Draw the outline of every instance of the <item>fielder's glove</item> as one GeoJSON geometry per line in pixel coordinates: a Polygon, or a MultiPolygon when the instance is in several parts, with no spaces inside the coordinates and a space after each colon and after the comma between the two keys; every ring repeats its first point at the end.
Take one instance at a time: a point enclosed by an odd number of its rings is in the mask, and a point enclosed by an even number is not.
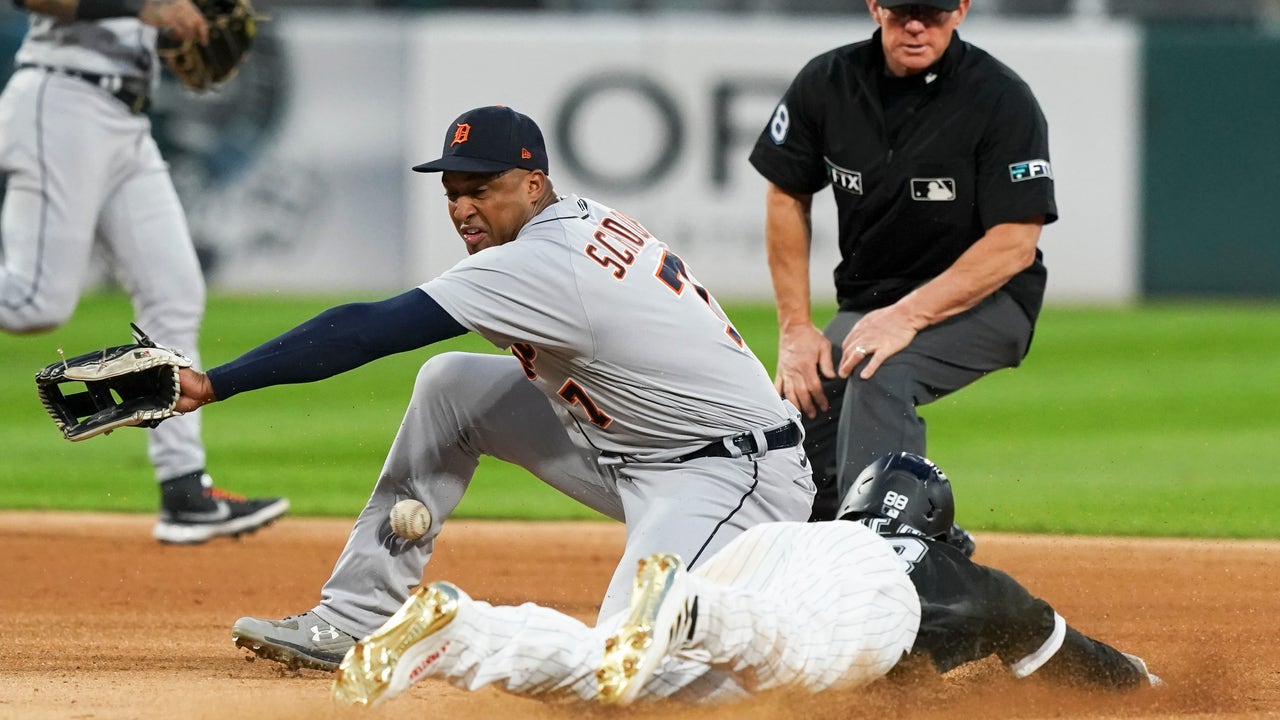
{"type": "Polygon", "coordinates": [[[178,370],[193,363],[180,352],[160,347],[135,325],[131,325],[136,339],[134,344],[112,347],[61,360],[45,367],[35,377],[37,390],[43,405],[67,440],[78,441],[125,426],[155,427],[164,419],[180,414],[173,409],[181,395],[178,370]]]}
{"type": "Polygon", "coordinates": [[[196,40],[178,42],[162,34],[158,41],[157,52],[181,83],[192,90],[205,91],[228,81],[235,76],[252,46],[257,22],[267,18],[256,13],[248,0],[191,0],[205,17],[208,25],[208,45],[202,45],[196,40]]]}

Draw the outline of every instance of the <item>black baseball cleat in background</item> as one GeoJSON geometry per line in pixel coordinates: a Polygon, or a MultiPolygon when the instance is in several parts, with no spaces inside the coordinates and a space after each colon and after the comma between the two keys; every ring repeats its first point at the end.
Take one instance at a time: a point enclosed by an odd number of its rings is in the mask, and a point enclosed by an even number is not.
{"type": "Polygon", "coordinates": [[[197,471],[161,483],[161,510],[152,534],[159,542],[173,544],[199,544],[218,537],[227,536],[237,537],[254,531],[269,524],[284,514],[289,508],[288,500],[280,497],[262,498],[249,498],[214,487],[211,477],[202,471],[197,471]]]}
{"type": "Polygon", "coordinates": [[[967,558],[971,558],[974,554],[976,550],[976,542],[972,535],[966,530],[957,524],[953,524],[947,533],[945,539],[946,543],[959,549],[967,558]]]}

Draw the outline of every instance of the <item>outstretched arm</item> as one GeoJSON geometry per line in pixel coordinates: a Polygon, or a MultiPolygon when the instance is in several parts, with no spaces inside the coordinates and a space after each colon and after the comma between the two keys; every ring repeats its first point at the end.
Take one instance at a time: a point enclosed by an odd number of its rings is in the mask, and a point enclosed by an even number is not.
{"type": "Polygon", "coordinates": [[[348,304],[333,308],[226,364],[210,369],[207,374],[185,369],[180,374],[182,396],[176,408],[179,412],[188,412],[210,402],[227,399],[233,395],[274,385],[312,382],[334,376],[385,356],[418,348],[466,333],[465,329],[423,290],[415,289],[381,302],[348,304]]]}
{"type": "Polygon", "coordinates": [[[1159,683],[1159,679],[1149,674],[1141,660],[1076,631],[1045,601],[1031,594],[1022,584],[1004,572],[972,562],[942,541],[921,541],[912,537],[888,536],[894,547],[925,549],[910,571],[921,600],[921,621],[913,652],[929,654],[938,672],[946,672],[962,664],[983,658],[995,652],[1016,677],[1037,676],[1064,684],[1101,689],[1126,690],[1159,683]]]}
{"type": "Polygon", "coordinates": [[[1066,625],[1061,646],[1054,655],[1039,668],[1037,674],[1061,683],[1081,687],[1117,690],[1128,690],[1140,687],[1160,685],[1162,680],[1149,672],[1144,661],[1136,656],[1124,653],[1107,644],[1089,637],[1066,625]]]}

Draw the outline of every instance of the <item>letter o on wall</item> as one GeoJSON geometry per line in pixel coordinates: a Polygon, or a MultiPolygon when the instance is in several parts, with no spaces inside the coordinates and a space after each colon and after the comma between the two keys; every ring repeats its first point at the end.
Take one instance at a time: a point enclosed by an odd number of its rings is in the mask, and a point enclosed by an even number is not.
{"type": "Polygon", "coordinates": [[[587,78],[572,90],[562,102],[555,123],[555,140],[563,161],[569,171],[591,184],[610,191],[633,191],[654,185],[670,172],[681,156],[684,142],[684,130],[676,101],[648,76],[631,73],[606,73],[587,78]],[[587,165],[576,144],[581,136],[577,130],[577,121],[583,110],[604,93],[620,91],[632,94],[655,108],[660,118],[664,136],[658,144],[659,151],[652,160],[636,171],[623,174],[587,165]]]}

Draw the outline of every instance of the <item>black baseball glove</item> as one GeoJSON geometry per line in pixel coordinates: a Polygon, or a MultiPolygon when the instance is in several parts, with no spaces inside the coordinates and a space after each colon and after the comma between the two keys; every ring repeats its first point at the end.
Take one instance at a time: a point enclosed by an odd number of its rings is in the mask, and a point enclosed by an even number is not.
{"type": "Polygon", "coordinates": [[[49,365],[36,374],[35,381],[41,402],[65,437],[72,441],[78,441],[125,426],[154,427],[165,419],[179,414],[173,409],[181,395],[178,370],[193,364],[181,352],[159,347],[136,325],[132,325],[135,336],[135,344],[111,347],[62,360],[49,365]]]}
{"type": "Polygon", "coordinates": [[[158,42],[158,54],[182,84],[195,91],[206,91],[228,81],[235,76],[252,46],[256,31],[256,22],[267,18],[256,13],[248,0],[191,0],[205,17],[208,25],[208,45],[201,45],[196,39],[179,42],[162,35],[158,42]]]}

